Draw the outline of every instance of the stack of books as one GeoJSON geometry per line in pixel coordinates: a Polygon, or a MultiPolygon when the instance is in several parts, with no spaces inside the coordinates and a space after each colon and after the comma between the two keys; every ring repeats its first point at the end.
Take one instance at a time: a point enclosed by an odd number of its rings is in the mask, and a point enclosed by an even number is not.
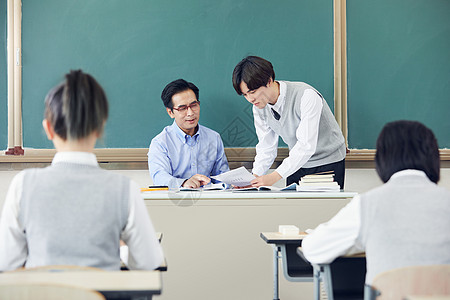
{"type": "Polygon", "coordinates": [[[326,172],[308,175],[303,176],[300,181],[297,187],[297,191],[339,191],[340,187],[336,181],[334,181],[334,172],[326,172]]]}

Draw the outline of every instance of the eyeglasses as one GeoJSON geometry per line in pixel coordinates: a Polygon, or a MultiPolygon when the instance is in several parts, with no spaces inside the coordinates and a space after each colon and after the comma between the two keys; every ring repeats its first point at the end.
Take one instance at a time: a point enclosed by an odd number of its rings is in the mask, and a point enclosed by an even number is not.
{"type": "Polygon", "coordinates": [[[172,109],[176,110],[181,113],[186,113],[189,108],[193,109],[191,110],[197,112],[199,110],[200,106],[200,101],[198,101],[198,100],[193,102],[188,105],[181,105],[176,108],[174,106],[172,109]]]}

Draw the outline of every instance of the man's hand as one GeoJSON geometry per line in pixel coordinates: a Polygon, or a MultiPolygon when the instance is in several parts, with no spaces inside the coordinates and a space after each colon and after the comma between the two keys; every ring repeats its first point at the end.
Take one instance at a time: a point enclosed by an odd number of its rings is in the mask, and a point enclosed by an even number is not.
{"type": "Polygon", "coordinates": [[[259,176],[253,180],[252,179],[251,183],[253,187],[266,186],[271,186],[283,177],[277,172],[275,171],[270,174],[259,176]]]}
{"type": "Polygon", "coordinates": [[[195,174],[197,175],[194,175],[190,178],[184,182],[182,186],[188,188],[198,188],[203,185],[208,184],[211,180],[211,179],[204,175],[200,174],[195,174]]]}
{"type": "MultiPolygon", "coordinates": [[[[232,185],[232,188],[235,189],[239,189],[250,188],[254,186],[251,184],[250,185],[244,186],[238,186],[232,185]]],[[[253,176],[258,177],[258,175],[256,174],[252,174],[253,176]]]]}

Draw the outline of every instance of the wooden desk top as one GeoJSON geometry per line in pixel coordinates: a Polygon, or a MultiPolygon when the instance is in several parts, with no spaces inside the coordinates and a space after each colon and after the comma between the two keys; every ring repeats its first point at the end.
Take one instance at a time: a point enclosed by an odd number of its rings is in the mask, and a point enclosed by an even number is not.
{"type": "Polygon", "coordinates": [[[161,294],[162,284],[161,273],[157,271],[95,271],[83,272],[79,271],[75,272],[66,271],[56,272],[36,272],[8,272],[0,273],[0,284],[13,284],[17,283],[26,284],[49,283],[54,284],[68,284],[75,286],[82,287],[108,293],[113,292],[141,292],[151,294],[161,294]]]}
{"type": "Polygon", "coordinates": [[[260,236],[266,243],[271,244],[300,244],[301,241],[305,238],[307,234],[304,232],[299,233],[301,234],[295,235],[284,235],[278,232],[261,232],[260,236]]]}

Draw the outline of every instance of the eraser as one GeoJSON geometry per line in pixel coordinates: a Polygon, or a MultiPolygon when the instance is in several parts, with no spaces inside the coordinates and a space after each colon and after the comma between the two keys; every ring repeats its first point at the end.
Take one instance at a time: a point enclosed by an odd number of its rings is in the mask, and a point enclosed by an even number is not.
{"type": "Polygon", "coordinates": [[[283,235],[298,235],[299,233],[299,228],[293,225],[279,225],[279,232],[283,235]]]}

